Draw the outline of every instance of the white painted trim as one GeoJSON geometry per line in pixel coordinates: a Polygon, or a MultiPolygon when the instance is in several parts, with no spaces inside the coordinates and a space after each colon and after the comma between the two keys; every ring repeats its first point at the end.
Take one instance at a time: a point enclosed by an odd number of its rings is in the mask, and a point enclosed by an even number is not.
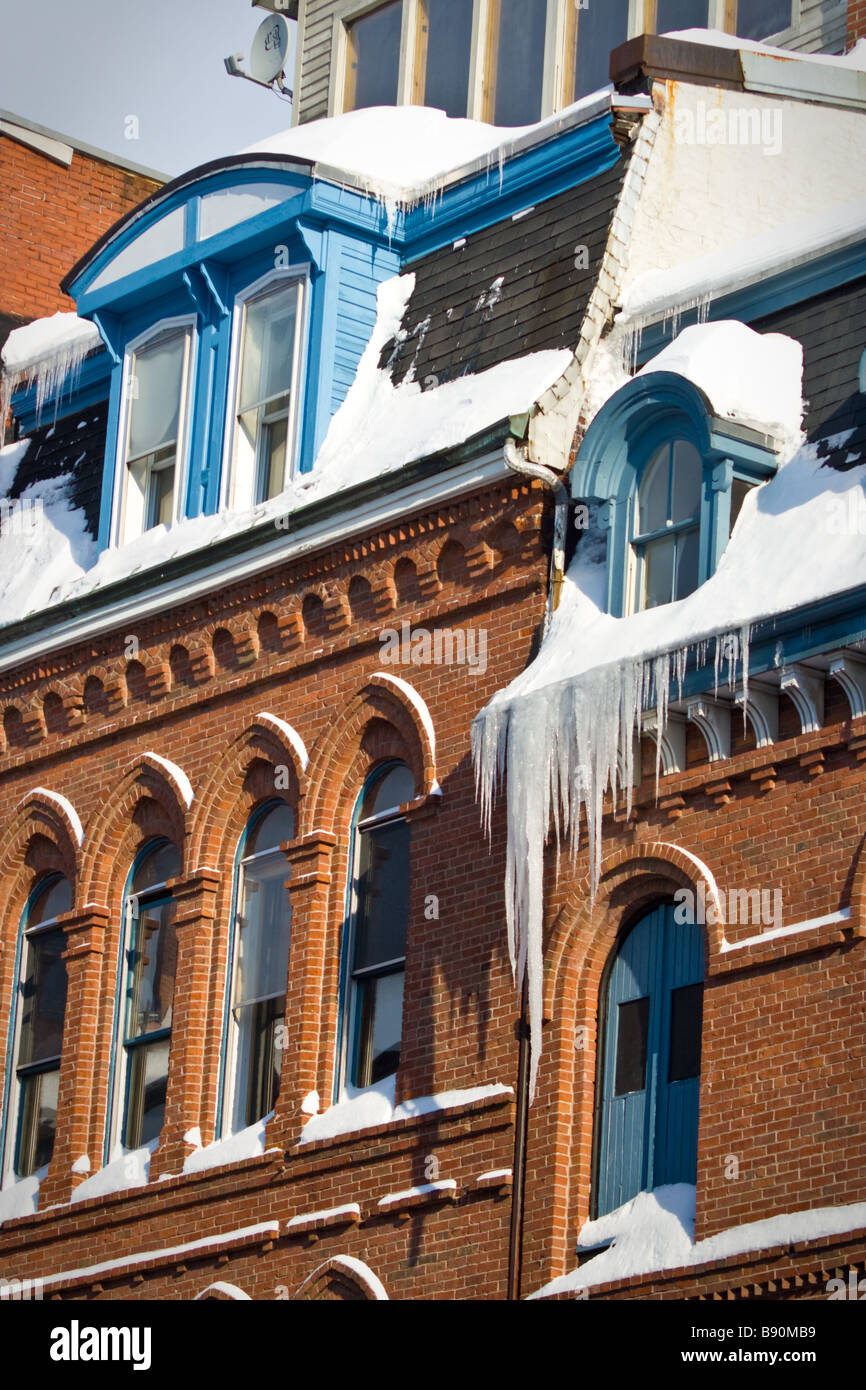
{"type": "Polygon", "coordinates": [[[5,135],[16,141],[32,148],[49,158],[67,167],[71,166],[74,150],[72,146],[56,139],[5,120],[0,120],[0,135],[5,135]]]}
{"type": "Polygon", "coordinates": [[[779,928],[771,929],[733,943],[724,938],[720,949],[722,953],[728,953],[746,948],[756,944],[779,939],[817,929],[824,926],[849,921],[852,909],[848,908],[779,928]]]}

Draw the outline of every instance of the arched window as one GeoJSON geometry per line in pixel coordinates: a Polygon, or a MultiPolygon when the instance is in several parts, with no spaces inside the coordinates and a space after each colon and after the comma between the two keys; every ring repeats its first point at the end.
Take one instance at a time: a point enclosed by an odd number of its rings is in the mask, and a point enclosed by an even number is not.
{"type": "Polygon", "coordinates": [[[279,1090],[291,926],[291,903],[287,887],[288,865],[280,844],[294,837],[294,817],[291,809],[283,800],[261,807],[250,820],[241,843],[236,874],[234,932],[232,950],[227,1028],[225,1108],[230,1132],[236,1132],[264,1117],[274,1108],[279,1090]]]}
{"type": "Polygon", "coordinates": [[[181,857],[176,847],[165,840],[147,845],[135,863],[125,899],[124,978],[121,998],[120,1049],[117,1088],[121,1118],[119,1136],[126,1149],[135,1149],[157,1138],[162,1128],[166,1096],[177,955],[174,902],[166,884],[181,872],[181,857]]]}
{"type": "Polygon", "coordinates": [[[342,1084],[363,1088],[397,1072],[400,1058],[406,937],[408,918],[410,858],[410,831],[399,807],[414,798],[414,778],[405,763],[392,763],[377,771],[368,781],[357,807],[351,867],[349,917],[345,941],[344,998],[342,1038],[342,1084]]]}
{"type": "Polygon", "coordinates": [[[54,876],[37,884],[30,896],[23,918],[17,996],[14,1013],[14,1061],[7,1115],[7,1148],[13,1173],[24,1178],[50,1162],[52,1156],[56,1126],[59,1074],[68,976],[63,956],[66,935],[56,919],[72,907],[71,887],[66,877],[54,876]]]}
{"type": "Polygon", "coordinates": [[[594,1189],[597,1216],[617,1208],[640,1191],[678,1182],[695,1183],[696,1176],[704,953],[703,933],[697,924],[677,922],[673,905],[661,904],[640,918],[621,941],[610,964],[602,991],[602,1048],[600,1062],[600,1093],[596,1119],[596,1175],[594,1189]]]}

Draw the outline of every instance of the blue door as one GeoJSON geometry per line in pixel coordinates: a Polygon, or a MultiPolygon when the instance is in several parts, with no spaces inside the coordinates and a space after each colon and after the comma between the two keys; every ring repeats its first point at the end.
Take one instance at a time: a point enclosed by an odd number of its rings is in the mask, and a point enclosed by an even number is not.
{"type": "Polygon", "coordinates": [[[597,1212],[599,1216],[618,1207],[639,1192],[675,1182],[696,1182],[696,1173],[704,946],[700,926],[675,922],[673,904],[661,904],[640,919],[621,943],[608,977],[605,1004],[601,1100],[598,1115],[597,1212]]]}

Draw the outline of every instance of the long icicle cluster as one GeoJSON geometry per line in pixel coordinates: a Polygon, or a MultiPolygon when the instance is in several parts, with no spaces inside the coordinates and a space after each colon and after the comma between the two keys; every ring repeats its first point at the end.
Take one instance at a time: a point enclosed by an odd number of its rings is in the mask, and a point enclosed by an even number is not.
{"type": "Polygon", "coordinates": [[[507,830],[505,896],[508,950],[518,990],[526,979],[531,1031],[530,1092],[534,1095],[541,1049],[543,983],[544,849],[552,828],[557,847],[568,843],[573,862],[581,846],[581,823],[585,823],[593,899],[601,874],[604,800],[609,791],[616,802],[623,787],[630,814],[634,779],[634,753],[644,713],[654,708],[657,722],[657,785],[661,742],[665,731],[672,685],[680,698],[690,651],[699,667],[706,664],[712,644],[716,692],[724,671],[727,683],[733,683],[739,667],[745,685],[748,669],[749,627],[671,651],[599,667],[508,701],[507,692],[499,693],[472,723],[472,745],[477,794],[485,834],[492,834],[492,813],[498,790],[505,784],[507,830]]]}

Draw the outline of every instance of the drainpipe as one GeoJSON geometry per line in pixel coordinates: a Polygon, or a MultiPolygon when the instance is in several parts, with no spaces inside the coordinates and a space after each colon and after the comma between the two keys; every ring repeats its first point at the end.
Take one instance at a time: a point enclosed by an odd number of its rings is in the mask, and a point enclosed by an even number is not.
{"type": "MultiPolygon", "coordinates": [[[[511,1217],[509,1239],[507,1282],[507,1299],[514,1302],[520,1300],[526,1163],[529,1117],[529,1086],[530,1036],[527,1002],[527,986],[525,978],[521,994],[521,1008],[517,1027],[518,1045],[518,1067],[516,1097],[511,1217]]],[[[555,509],[549,587],[541,638],[547,634],[552,616],[559,604],[565,565],[565,542],[568,508],[568,490],[559,475],[547,466],[528,460],[513,438],[509,438],[504,445],[504,457],[508,466],[519,475],[539,480],[553,492],[555,509]]]]}

